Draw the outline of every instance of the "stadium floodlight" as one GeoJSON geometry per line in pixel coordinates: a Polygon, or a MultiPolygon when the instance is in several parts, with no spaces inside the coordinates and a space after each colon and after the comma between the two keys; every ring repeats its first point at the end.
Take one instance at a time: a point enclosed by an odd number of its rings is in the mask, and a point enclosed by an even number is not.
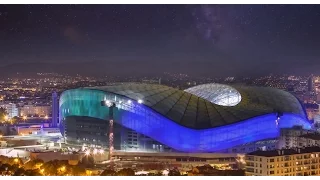
{"type": "Polygon", "coordinates": [[[143,103],[143,102],[140,98],[138,101],[139,104],[143,103]]]}

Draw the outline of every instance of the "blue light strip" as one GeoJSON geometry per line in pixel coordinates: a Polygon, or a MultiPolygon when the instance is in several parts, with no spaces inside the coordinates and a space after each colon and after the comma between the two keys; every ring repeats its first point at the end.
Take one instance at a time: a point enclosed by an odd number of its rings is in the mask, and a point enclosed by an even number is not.
{"type": "MultiPolygon", "coordinates": [[[[132,129],[174,149],[186,152],[213,152],[229,148],[243,144],[270,138],[276,138],[279,134],[279,128],[289,128],[295,125],[301,125],[305,129],[310,129],[311,125],[308,120],[298,115],[288,113],[284,113],[276,124],[277,114],[268,114],[253,118],[233,124],[215,128],[199,130],[191,129],[180,125],[153,111],[148,107],[133,101],[129,106],[120,105],[114,112],[114,116],[115,122],[127,128],[132,129]]],[[[60,119],[62,123],[66,116],[87,116],[102,119],[106,119],[108,112],[108,108],[101,106],[101,100],[105,99],[106,95],[109,97],[114,97],[114,94],[92,90],[77,89],[64,92],[60,101],[60,119]]],[[[118,102],[127,102],[129,99],[122,97],[117,97],[118,102]]],[[[64,128],[62,125],[62,134],[64,134],[64,128]]]]}

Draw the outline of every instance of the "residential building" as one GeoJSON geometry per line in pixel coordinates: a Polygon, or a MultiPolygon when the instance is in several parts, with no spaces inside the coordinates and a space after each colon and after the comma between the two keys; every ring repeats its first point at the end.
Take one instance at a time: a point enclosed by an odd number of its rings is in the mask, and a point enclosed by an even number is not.
{"type": "Polygon", "coordinates": [[[298,148],[294,149],[287,149],[267,151],[260,151],[262,150],[257,151],[247,154],[245,159],[246,163],[246,175],[249,176],[315,176],[320,175],[320,147],[313,146],[315,147],[298,148]]]}
{"type": "Polygon", "coordinates": [[[43,116],[41,117],[49,116],[51,113],[51,106],[45,105],[25,105],[22,107],[20,107],[20,116],[43,116]]]}

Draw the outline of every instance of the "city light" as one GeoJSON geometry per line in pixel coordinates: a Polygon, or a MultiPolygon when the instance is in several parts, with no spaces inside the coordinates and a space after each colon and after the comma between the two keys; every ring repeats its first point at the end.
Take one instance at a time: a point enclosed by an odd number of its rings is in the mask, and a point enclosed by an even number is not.
{"type": "Polygon", "coordinates": [[[64,172],[66,169],[65,165],[64,167],[63,165],[60,169],[61,172],[64,172]]]}
{"type": "Polygon", "coordinates": [[[19,161],[19,159],[15,158],[14,161],[14,163],[18,163],[19,161]]]}
{"type": "Polygon", "coordinates": [[[96,149],[94,149],[93,152],[94,155],[97,154],[98,150],[96,149]]]}
{"type": "Polygon", "coordinates": [[[8,116],[6,114],[4,117],[5,120],[8,120],[8,116]]]}
{"type": "Polygon", "coordinates": [[[104,154],[104,150],[102,149],[100,149],[99,152],[100,154],[104,154]]]}
{"type": "Polygon", "coordinates": [[[90,154],[90,150],[87,150],[85,153],[86,156],[89,156],[90,154]]]}
{"type": "Polygon", "coordinates": [[[43,118],[48,119],[48,115],[47,115],[43,118]]]}
{"type": "Polygon", "coordinates": [[[131,104],[133,102],[130,100],[128,100],[128,104],[131,104]]]}
{"type": "Polygon", "coordinates": [[[143,102],[140,98],[138,101],[139,104],[143,103],[143,102]]]}
{"type": "Polygon", "coordinates": [[[23,116],[23,120],[26,120],[27,118],[27,116],[23,116]]]}

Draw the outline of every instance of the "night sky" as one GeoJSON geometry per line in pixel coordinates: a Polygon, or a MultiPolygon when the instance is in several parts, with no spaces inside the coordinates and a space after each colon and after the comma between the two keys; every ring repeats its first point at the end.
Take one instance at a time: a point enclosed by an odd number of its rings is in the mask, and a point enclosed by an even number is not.
{"type": "Polygon", "coordinates": [[[0,5],[0,62],[2,67],[0,71],[8,73],[19,71],[44,71],[78,73],[94,75],[151,75],[172,72],[186,73],[195,76],[248,76],[263,75],[271,73],[320,74],[320,5],[0,5]]]}

